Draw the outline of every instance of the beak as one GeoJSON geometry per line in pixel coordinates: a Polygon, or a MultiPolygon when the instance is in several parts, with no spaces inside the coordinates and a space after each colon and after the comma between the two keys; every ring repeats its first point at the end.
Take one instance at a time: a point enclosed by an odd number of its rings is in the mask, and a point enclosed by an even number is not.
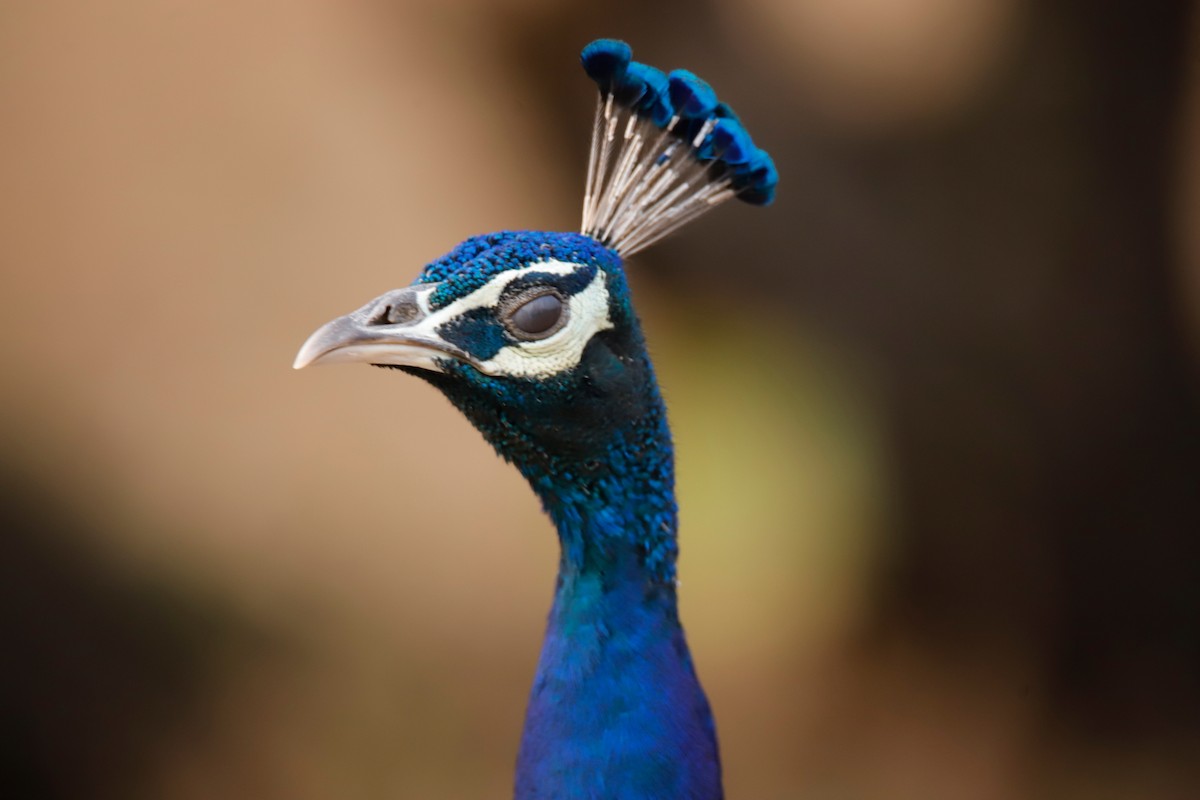
{"type": "Polygon", "coordinates": [[[293,365],[296,370],[315,364],[358,362],[381,365],[408,366],[442,372],[441,362],[452,360],[474,363],[469,354],[441,338],[436,332],[437,320],[431,320],[428,299],[438,284],[422,284],[417,286],[388,292],[359,309],[329,322],[316,330],[300,348],[293,365]]]}

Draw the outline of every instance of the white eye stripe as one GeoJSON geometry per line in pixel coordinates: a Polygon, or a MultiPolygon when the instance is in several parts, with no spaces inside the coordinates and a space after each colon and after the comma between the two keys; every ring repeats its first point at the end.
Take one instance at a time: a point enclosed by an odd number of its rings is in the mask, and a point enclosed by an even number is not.
{"type": "Polygon", "coordinates": [[[568,275],[580,269],[582,265],[559,261],[547,261],[530,265],[522,268],[499,273],[483,286],[468,295],[457,299],[429,315],[423,322],[437,326],[475,308],[496,307],[504,291],[512,281],[530,273],[545,273],[559,275],[568,275]]]}

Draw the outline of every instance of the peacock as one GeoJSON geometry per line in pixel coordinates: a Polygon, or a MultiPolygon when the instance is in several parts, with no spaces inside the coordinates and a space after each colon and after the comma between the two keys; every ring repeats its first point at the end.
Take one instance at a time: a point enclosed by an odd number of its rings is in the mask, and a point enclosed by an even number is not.
{"type": "Polygon", "coordinates": [[[303,343],[293,366],[357,361],[401,370],[435,385],[527,480],[557,529],[561,550],[554,599],[530,696],[517,763],[514,795],[520,800],[592,798],[710,800],[724,796],[713,714],[695,670],[677,610],[677,525],[673,449],[666,411],[623,270],[623,260],[729,199],[767,206],[774,198],[778,174],[769,155],[754,144],[740,120],[706,82],[687,70],[662,71],[634,60],[625,42],[603,38],[584,47],[582,67],[599,89],[584,195],[581,232],[500,231],[470,238],[424,268],[415,281],[319,328],[303,343]]]}

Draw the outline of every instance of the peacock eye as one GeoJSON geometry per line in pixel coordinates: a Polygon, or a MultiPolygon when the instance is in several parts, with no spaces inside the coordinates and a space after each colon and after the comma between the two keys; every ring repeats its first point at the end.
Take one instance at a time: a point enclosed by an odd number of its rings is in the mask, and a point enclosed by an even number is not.
{"type": "Polygon", "coordinates": [[[509,330],[519,338],[532,340],[545,338],[558,331],[566,321],[566,307],[561,297],[557,293],[545,292],[518,301],[507,313],[506,318],[509,330]]]}

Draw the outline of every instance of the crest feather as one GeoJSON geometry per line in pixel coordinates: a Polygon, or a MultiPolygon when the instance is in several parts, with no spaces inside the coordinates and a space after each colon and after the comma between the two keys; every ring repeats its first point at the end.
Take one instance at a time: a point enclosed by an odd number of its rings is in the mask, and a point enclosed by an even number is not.
{"type": "Polygon", "coordinates": [[[737,198],[755,205],[767,205],[773,202],[778,176],[770,156],[755,144],[732,108],[720,101],[710,85],[688,70],[676,69],[668,75],[653,67],[631,60],[631,47],[617,39],[599,39],[586,46],[580,55],[583,68],[599,89],[587,174],[581,231],[624,256],[644,249],[729,199],[737,198]]]}

